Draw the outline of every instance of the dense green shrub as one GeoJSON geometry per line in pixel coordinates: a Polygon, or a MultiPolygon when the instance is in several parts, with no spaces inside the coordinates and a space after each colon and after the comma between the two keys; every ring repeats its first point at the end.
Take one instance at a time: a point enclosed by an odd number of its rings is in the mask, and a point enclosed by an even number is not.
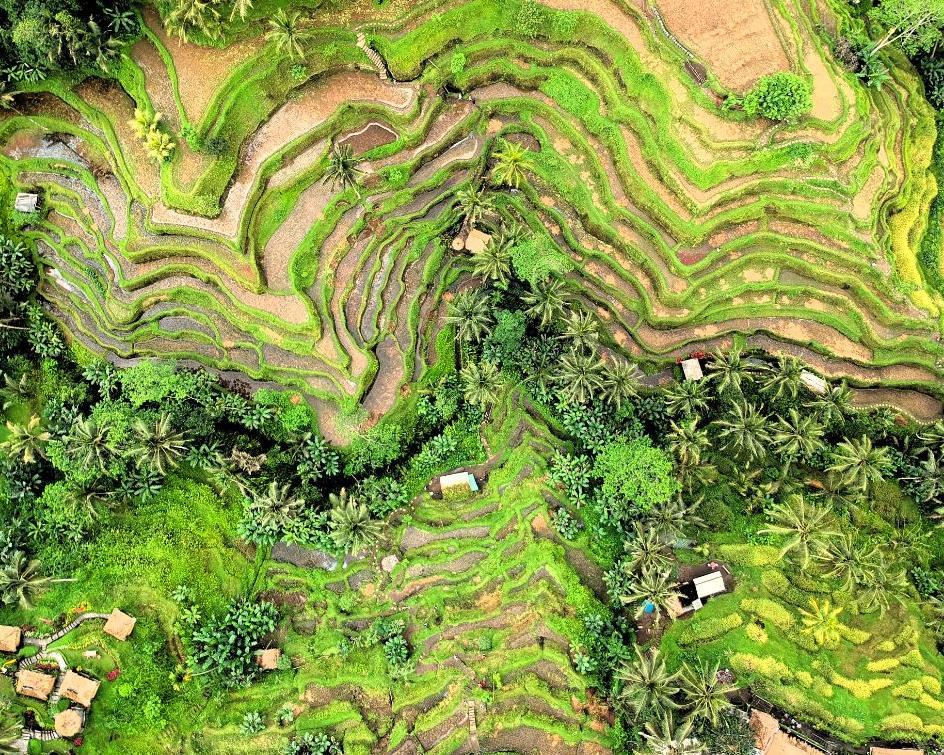
{"type": "Polygon", "coordinates": [[[772,624],[785,631],[789,630],[795,625],[795,619],[789,611],[777,602],[763,598],[742,600],[740,605],[742,609],[757,616],[763,620],[772,624]]]}
{"type": "Polygon", "coordinates": [[[224,615],[206,620],[194,630],[191,639],[193,650],[192,656],[194,664],[202,671],[211,672],[225,687],[236,687],[245,686],[258,676],[259,670],[255,654],[263,637],[274,630],[277,616],[276,608],[269,602],[253,602],[243,599],[236,599],[224,615]]]}
{"type": "Polygon", "coordinates": [[[780,72],[762,77],[743,99],[743,107],[746,113],[752,117],[761,116],[775,121],[796,120],[812,108],[812,91],[808,82],[794,73],[780,72]]]}
{"type": "Polygon", "coordinates": [[[601,490],[604,495],[623,502],[631,508],[644,512],[651,511],[655,506],[667,502],[678,491],[678,483],[675,478],[672,462],[664,451],[653,446],[649,440],[636,438],[628,441],[615,441],[604,447],[594,463],[594,474],[602,479],[601,490]]]}
{"type": "Polygon", "coordinates": [[[734,565],[751,566],[765,566],[778,562],[780,558],[780,550],[772,546],[743,544],[722,544],[717,547],[717,554],[719,558],[734,565]]]}

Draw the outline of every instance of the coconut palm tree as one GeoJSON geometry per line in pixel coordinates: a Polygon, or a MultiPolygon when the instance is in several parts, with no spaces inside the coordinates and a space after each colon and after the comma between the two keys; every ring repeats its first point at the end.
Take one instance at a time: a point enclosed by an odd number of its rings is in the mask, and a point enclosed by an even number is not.
{"type": "Polygon", "coordinates": [[[469,403],[478,406],[485,412],[496,403],[501,392],[502,384],[500,372],[497,366],[492,363],[484,361],[477,364],[471,363],[462,368],[460,373],[464,399],[469,403]]]}
{"type": "Polygon", "coordinates": [[[591,351],[596,348],[600,338],[599,323],[594,314],[583,311],[572,311],[564,322],[560,338],[569,341],[573,349],[577,351],[591,351]]]}
{"type": "Polygon", "coordinates": [[[805,406],[815,412],[823,425],[828,428],[840,420],[852,410],[852,392],[844,381],[838,385],[831,386],[824,395],[815,395],[812,400],[806,403],[805,406]]]}
{"type": "Polygon", "coordinates": [[[75,581],[71,579],[56,579],[40,575],[40,562],[35,559],[28,559],[24,552],[18,550],[11,553],[0,567],[0,604],[10,606],[15,603],[25,610],[32,608],[34,599],[51,584],[75,581]]]}
{"type": "Polygon", "coordinates": [[[182,42],[189,42],[192,31],[197,31],[212,39],[217,39],[221,34],[221,15],[210,0],[173,0],[170,10],[164,18],[165,28],[170,35],[178,37],[182,42]]]}
{"type": "Polygon", "coordinates": [[[51,434],[43,429],[40,425],[40,418],[36,415],[31,415],[30,419],[24,424],[7,421],[6,426],[8,433],[7,439],[0,444],[0,448],[11,458],[21,457],[24,463],[31,464],[36,461],[37,456],[45,456],[44,449],[45,444],[51,439],[51,434]]]}
{"type": "Polygon", "coordinates": [[[865,435],[856,440],[845,439],[837,445],[833,455],[833,464],[827,469],[838,474],[843,484],[849,489],[863,493],[868,493],[872,486],[883,479],[884,474],[890,470],[892,465],[890,454],[886,447],[874,447],[870,438],[865,435]]]}
{"type": "Polygon", "coordinates": [[[775,366],[771,370],[761,389],[764,393],[769,395],[771,401],[776,401],[783,397],[795,399],[798,395],[801,384],[801,376],[803,369],[803,365],[797,358],[787,355],[780,355],[775,366]]]}
{"type": "Polygon", "coordinates": [[[485,214],[494,211],[495,205],[493,196],[480,185],[470,184],[457,191],[456,196],[458,208],[464,219],[464,224],[474,228],[485,214]]]}
{"type": "Polygon", "coordinates": [[[652,509],[647,515],[645,521],[648,526],[654,530],[663,541],[670,543],[693,527],[704,527],[704,521],[697,515],[696,511],[701,503],[701,498],[692,505],[686,505],[680,493],[669,501],[652,509]]]}
{"type": "Polygon", "coordinates": [[[617,698],[618,704],[631,714],[634,720],[658,716],[678,706],[672,699],[680,689],[674,684],[678,674],[668,672],[658,647],[644,653],[638,644],[634,646],[635,658],[622,661],[614,676],[624,683],[617,698]]]}
{"type": "Polygon", "coordinates": [[[856,601],[859,610],[866,613],[877,611],[883,616],[889,609],[893,601],[903,605],[911,585],[906,572],[898,565],[893,563],[885,556],[881,554],[879,567],[867,574],[855,593],[856,601]]]}
{"type": "Polygon", "coordinates": [[[814,598],[810,602],[810,610],[800,609],[802,632],[811,635],[818,646],[835,646],[841,638],[843,626],[839,617],[843,610],[841,606],[833,607],[828,599],[821,602],[814,598]]]}
{"type": "Polygon", "coordinates": [[[340,495],[330,494],[329,499],[332,505],[329,516],[329,526],[334,543],[342,551],[352,555],[357,554],[378,540],[382,533],[383,527],[380,521],[371,519],[370,513],[366,505],[357,503],[354,499],[348,497],[346,490],[342,490],[340,495]]]}
{"type": "Polygon", "coordinates": [[[801,495],[793,495],[784,502],[775,505],[769,513],[772,524],[759,532],[784,536],[788,538],[781,549],[781,556],[794,553],[801,568],[806,569],[809,564],[813,551],[821,551],[826,542],[837,534],[830,526],[830,510],[809,502],[801,495]]]}
{"type": "Polygon", "coordinates": [[[637,396],[641,377],[641,373],[635,365],[623,359],[613,357],[611,362],[606,362],[601,375],[601,387],[600,396],[619,411],[624,404],[637,396]]]}
{"type": "Polygon", "coordinates": [[[722,419],[716,420],[714,424],[718,428],[718,438],[724,442],[725,447],[738,455],[743,455],[750,462],[765,457],[772,438],[768,429],[768,419],[754,404],[741,399],[732,405],[727,415],[722,419]]]}
{"type": "Polygon", "coordinates": [[[254,493],[249,497],[246,507],[246,512],[262,530],[272,533],[282,533],[305,509],[305,500],[297,497],[292,493],[290,484],[279,485],[277,481],[272,481],[266,490],[262,493],[254,493]]]}
{"type": "Polygon", "coordinates": [[[657,612],[667,613],[680,597],[675,582],[672,578],[670,570],[660,571],[653,570],[643,573],[631,581],[625,594],[619,597],[622,604],[638,604],[635,614],[637,618],[645,613],[647,606],[651,605],[657,612]]]}
{"type": "Polygon", "coordinates": [[[790,408],[786,417],[778,417],[775,423],[772,438],[774,447],[783,461],[780,479],[786,479],[790,467],[796,460],[808,458],[821,448],[824,428],[815,415],[805,414],[801,416],[796,408],[790,408]]]}
{"type": "Polygon", "coordinates": [[[24,373],[19,380],[14,380],[12,376],[7,374],[3,374],[4,384],[0,391],[0,395],[3,399],[2,410],[6,410],[15,403],[28,401],[32,393],[32,388],[28,373],[24,373]]]}
{"type": "Polygon", "coordinates": [[[152,426],[139,419],[132,426],[134,437],[130,451],[138,467],[148,466],[162,476],[177,465],[187,449],[187,438],[185,433],[175,431],[171,425],[170,416],[164,412],[152,426]]]}
{"type": "Polygon", "coordinates": [[[916,466],[912,466],[913,473],[902,479],[913,484],[914,497],[921,503],[933,507],[940,506],[944,497],[944,454],[935,454],[931,448],[927,448],[925,458],[916,466]]]}
{"type": "Polygon", "coordinates": [[[511,270],[512,246],[502,234],[490,239],[482,250],[471,253],[471,271],[473,275],[481,277],[496,284],[500,287],[505,287],[509,281],[511,270]]]}
{"type": "Polygon", "coordinates": [[[492,325],[492,306],[487,294],[480,289],[470,289],[458,293],[450,304],[446,320],[447,324],[455,325],[458,338],[463,343],[480,341],[492,325]]]}
{"type": "Polygon", "coordinates": [[[602,372],[605,365],[593,352],[588,353],[573,351],[567,351],[561,359],[559,367],[558,384],[566,402],[582,404],[588,402],[602,387],[602,372]]]}
{"type": "Polygon", "coordinates": [[[249,12],[253,6],[253,0],[233,0],[233,5],[230,14],[229,20],[232,22],[236,18],[237,14],[241,20],[245,21],[249,12]]]}
{"type": "Polygon", "coordinates": [[[502,141],[500,147],[493,152],[495,163],[491,172],[491,181],[497,185],[504,185],[517,189],[525,179],[525,172],[533,167],[529,150],[515,143],[502,141]]]}
{"type": "Polygon", "coordinates": [[[850,533],[841,533],[825,544],[816,556],[817,560],[821,561],[825,576],[837,580],[840,584],[840,589],[846,593],[851,593],[854,587],[870,581],[881,562],[880,552],[874,543],[858,539],[850,533]]]}
{"type": "Polygon", "coordinates": [[[676,467],[683,490],[690,495],[694,490],[699,490],[715,483],[718,477],[717,467],[704,456],[698,460],[681,463],[676,467]]]}
{"type": "Polygon", "coordinates": [[[739,396],[743,390],[743,384],[753,380],[753,371],[745,361],[741,348],[733,347],[727,351],[717,350],[713,352],[707,366],[708,378],[716,383],[718,394],[730,393],[739,396]]]}
{"type": "Polygon", "coordinates": [[[99,424],[95,419],[79,417],[75,422],[70,432],[64,439],[67,454],[79,467],[93,468],[99,472],[104,471],[114,450],[109,440],[107,429],[99,424]]]}
{"type": "Polygon", "coordinates": [[[717,725],[722,714],[732,706],[727,696],[736,691],[738,686],[719,681],[720,662],[715,661],[714,665],[700,661],[694,666],[684,665],[681,671],[681,691],[685,700],[685,705],[690,711],[689,716],[694,720],[703,719],[713,727],[717,725]]]}
{"type": "Polygon", "coordinates": [[[692,417],[697,417],[708,408],[708,383],[704,380],[698,381],[684,381],[675,383],[668,387],[664,394],[667,410],[671,416],[692,417]]]}
{"type": "Polygon", "coordinates": [[[309,34],[303,27],[300,13],[296,12],[287,13],[283,8],[279,8],[269,20],[269,29],[266,34],[266,39],[274,43],[276,51],[280,53],[287,53],[291,59],[302,59],[306,56],[302,44],[309,34]]]}
{"type": "Polygon", "coordinates": [[[651,755],[701,755],[705,752],[706,748],[698,739],[692,736],[693,719],[689,717],[677,724],[671,712],[664,712],[662,717],[648,721],[642,735],[647,744],[645,752],[651,755]]]}
{"type": "Polygon", "coordinates": [[[357,161],[354,155],[352,146],[348,144],[334,146],[329,156],[328,163],[322,182],[329,182],[334,190],[352,188],[356,196],[360,200],[360,191],[358,185],[358,176],[363,173],[357,166],[357,161]]]}
{"type": "Polygon", "coordinates": [[[525,313],[528,317],[537,322],[540,329],[546,331],[558,322],[563,319],[570,297],[563,280],[556,278],[547,278],[530,285],[530,290],[521,295],[521,300],[526,306],[525,313]]]}
{"type": "Polygon", "coordinates": [[[647,572],[666,569],[670,566],[671,562],[668,545],[655,528],[644,526],[639,521],[633,521],[631,528],[631,536],[624,541],[626,556],[623,562],[624,569],[633,574],[643,574],[647,572]]]}
{"type": "Polygon", "coordinates": [[[707,430],[698,426],[698,417],[676,423],[673,419],[670,423],[670,431],[667,436],[668,446],[676,460],[683,466],[700,464],[703,455],[710,447],[710,442],[707,430]]]}

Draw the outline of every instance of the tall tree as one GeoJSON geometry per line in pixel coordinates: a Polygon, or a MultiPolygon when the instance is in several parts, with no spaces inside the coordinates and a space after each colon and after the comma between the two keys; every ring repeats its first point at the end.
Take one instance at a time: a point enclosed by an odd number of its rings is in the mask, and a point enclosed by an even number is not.
{"type": "Polygon", "coordinates": [[[842,591],[851,594],[855,586],[868,583],[881,563],[880,554],[876,545],[870,542],[864,542],[846,531],[829,540],[816,556],[821,562],[826,576],[838,580],[842,591]]]}
{"type": "Polygon", "coordinates": [[[647,572],[665,570],[670,566],[671,562],[668,545],[655,528],[646,526],[637,521],[633,521],[631,527],[630,537],[624,541],[624,548],[626,557],[623,563],[625,568],[631,573],[643,574],[647,572]]]}
{"type": "Polygon", "coordinates": [[[40,575],[40,562],[35,559],[30,559],[21,551],[13,551],[0,567],[0,604],[9,606],[15,603],[25,610],[32,608],[34,599],[52,584],[75,581],[71,579],[56,579],[40,575]]]}
{"type": "Polygon", "coordinates": [[[666,407],[670,415],[688,418],[697,417],[707,410],[709,404],[708,385],[706,380],[692,381],[685,381],[674,383],[665,390],[666,407]]]}
{"type": "Polygon", "coordinates": [[[707,367],[709,379],[716,382],[718,394],[731,393],[738,396],[742,393],[744,384],[753,380],[753,371],[746,362],[740,349],[735,346],[726,351],[718,349],[713,353],[707,367]]]}
{"type": "Polygon", "coordinates": [[[504,236],[500,235],[491,238],[484,248],[479,251],[473,252],[471,256],[471,270],[473,275],[481,277],[501,287],[506,286],[510,278],[512,251],[511,245],[504,236]]]}
{"type": "Polygon", "coordinates": [[[770,371],[762,386],[762,391],[769,396],[772,401],[776,401],[782,398],[796,399],[801,385],[801,375],[803,371],[803,365],[797,358],[787,355],[779,355],[776,365],[770,371]]]}
{"type": "Polygon", "coordinates": [[[134,458],[138,467],[148,467],[163,475],[176,466],[187,449],[187,438],[185,433],[174,430],[169,415],[164,412],[152,425],[139,419],[132,426],[134,437],[130,453],[134,458]]]}
{"type": "Polygon", "coordinates": [[[356,196],[360,200],[360,191],[358,185],[358,177],[362,172],[357,166],[357,162],[350,144],[334,145],[329,157],[328,164],[322,182],[329,182],[334,190],[352,188],[356,196]]]}
{"type": "Polygon", "coordinates": [[[289,13],[283,8],[279,8],[269,21],[269,29],[265,37],[274,43],[277,52],[288,54],[290,58],[304,59],[305,55],[303,43],[310,33],[304,28],[300,12],[294,11],[289,13]]]}
{"type": "Polygon", "coordinates": [[[44,456],[44,446],[51,438],[51,434],[43,429],[40,424],[40,417],[33,414],[28,421],[24,424],[7,421],[6,426],[8,433],[7,439],[0,444],[0,448],[10,457],[21,457],[24,463],[31,464],[36,461],[37,456],[44,456]]]}
{"type": "Polygon", "coordinates": [[[530,151],[515,143],[502,141],[499,147],[493,151],[494,163],[491,173],[491,179],[495,184],[508,186],[517,189],[524,182],[526,171],[533,168],[530,151]]]}
{"type": "Polygon", "coordinates": [[[722,714],[732,706],[727,696],[737,690],[737,686],[719,680],[720,663],[716,660],[715,663],[700,662],[693,666],[684,665],[681,672],[681,690],[691,717],[696,720],[703,719],[713,727],[717,725],[722,714]]]}
{"type": "Polygon", "coordinates": [[[592,313],[581,311],[571,311],[563,325],[561,338],[570,342],[573,349],[577,351],[593,351],[599,342],[600,333],[598,320],[592,313]]]}
{"type": "Polygon", "coordinates": [[[630,582],[627,592],[619,598],[624,605],[633,604],[638,605],[634,615],[638,617],[646,612],[647,605],[652,607],[655,611],[667,614],[679,598],[678,590],[669,570],[661,571],[652,570],[644,573],[630,582]]]}
{"type": "Polygon", "coordinates": [[[339,549],[347,554],[356,555],[379,539],[383,530],[382,523],[372,519],[367,506],[348,496],[343,489],[340,495],[330,494],[329,499],[332,506],[329,516],[329,522],[332,538],[339,549]]]}
{"type": "Polygon", "coordinates": [[[571,298],[566,288],[564,281],[558,278],[547,278],[530,285],[530,290],[524,293],[521,298],[526,307],[525,312],[528,317],[537,322],[540,329],[546,331],[563,319],[568,304],[571,298]]]}
{"type": "Polygon", "coordinates": [[[863,436],[858,439],[845,439],[837,445],[833,455],[833,462],[829,470],[840,475],[843,484],[852,490],[866,494],[876,482],[880,482],[892,466],[890,454],[886,447],[875,447],[869,437],[863,436]]]}
{"type": "Polygon", "coordinates": [[[816,395],[811,401],[807,402],[806,407],[813,410],[818,416],[819,421],[828,428],[843,418],[852,409],[852,392],[844,381],[838,385],[831,386],[824,395],[816,395]]]}
{"type": "Polygon", "coordinates": [[[868,53],[870,58],[890,44],[897,44],[910,57],[922,52],[928,52],[940,44],[944,35],[944,0],[880,0],[869,12],[870,19],[886,30],[882,37],[872,45],[868,53]]]}
{"type": "Polygon", "coordinates": [[[771,525],[761,531],[762,534],[771,534],[785,536],[786,540],[781,549],[781,555],[795,554],[802,569],[808,568],[813,551],[821,550],[826,542],[837,534],[831,527],[829,510],[825,508],[809,502],[801,496],[793,495],[784,502],[776,505],[769,512],[771,525]]]}
{"type": "Polygon", "coordinates": [[[602,387],[602,372],[605,364],[593,353],[587,353],[570,350],[563,355],[560,362],[558,381],[562,396],[567,402],[583,404],[588,402],[602,387]]]}
{"type": "Polygon", "coordinates": [[[497,402],[502,386],[501,375],[497,366],[492,363],[484,361],[479,363],[470,363],[463,367],[460,374],[463,388],[463,394],[466,401],[471,404],[479,407],[485,412],[497,402]]]}
{"type": "Polygon", "coordinates": [[[493,211],[495,206],[494,199],[481,185],[471,184],[457,191],[456,196],[458,208],[464,219],[464,224],[475,227],[485,214],[493,211]]]}
{"type": "Polygon", "coordinates": [[[644,653],[638,644],[634,646],[635,657],[622,662],[615,675],[623,684],[617,699],[619,704],[636,720],[659,716],[677,707],[672,698],[680,691],[676,685],[677,675],[668,671],[657,647],[644,653]]]}
{"type": "Polygon", "coordinates": [[[705,748],[703,744],[691,734],[693,722],[691,718],[686,718],[680,723],[676,723],[671,712],[666,712],[659,718],[654,719],[648,722],[642,735],[647,744],[645,752],[649,755],[703,755],[705,748]]]}
{"type": "Polygon", "coordinates": [[[73,461],[81,467],[92,468],[100,473],[104,472],[114,450],[110,442],[107,429],[99,424],[95,419],[79,417],[74,424],[70,432],[65,439],[66,452],[73,461]]]}
{"type": "Polygon", "coordinates": [[[449,306],[449,311],[446,318],[447,324],[455,325],[458,339],[464,343],[480,341],[484,336],[493,322],[492,313],[492,306],[487,294],[480,289],[468,289],[457,294],[449,306]]]}
{"type": "Polygon", "coordinates": [[[807,459],[821,448],[824,429],[822,425],[814,415],[805,414],[801,416],[796,408],[790,408],[786,417],[778,417],[774,427],[772,439],[776,450],[782,460],[781,480],[786,478],[791,465],[798,460],[807,459]]]}
{"type": "Polygon", "coordinates": [[[602,371],[600,395],[605,401],[620,410],[624,404],[637,396],[641,377],[641,373],[635,365],[621,358],[614,358],[605,364],[602,371]]]}
{"type": "Polygon", "coordinates": [[[704,454],[709,450],[711,443],[706,429],[698,427],[698,417],[685,421],[676,422],[672,420],[670,424],[671,429],[667,437],[668,441],[668,447],[679,464],[685,466],[700,463],[704,454]]]}
{"type": "Polygon", "coordinates": [[[742,399],[733,404],[725,417],[714,422],[718,429],[718,437],[728,449],[752,462],[766,456],[771,439],[768,427],[768,419],[756,405],[742,399]]]}

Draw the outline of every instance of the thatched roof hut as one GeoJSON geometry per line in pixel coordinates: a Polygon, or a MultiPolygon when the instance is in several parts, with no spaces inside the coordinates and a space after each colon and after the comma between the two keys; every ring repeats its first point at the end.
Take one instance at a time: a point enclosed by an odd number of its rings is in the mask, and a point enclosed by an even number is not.
{"type": "Polygon", "coordinates": [[[55,686],[56,677],[48,674],[30,670],[22,670],[16,673],[16,693],[22,695],[45,701],[49,698],[55,686]]]}
{"type": "Polygon", "coordinates": [[[0,625],[0,652],[4,652],[13,653],[18,651],[20,646],[22,635],[20,627],[14,626],[0,625]]]}
{"type": "Polygon", "coordinates": [[[70,670],[64,676],[61,688],[61,695],[66,698],[86,708],[90,707],[101,683],[78,674],[70,670]]]}
{"type": "Polygon", "coordinates": [[[103,628],[103,632],[121,641],[126,640],[133,630],[136,623],[136,618],[124,613],[118,609],[114,609],[108,618],[103,628]]]}
{"type": "Polygon", "coordinates": [[[55,731],[62,737],[69,738],[74,737],[81,732],[83,725],[83,717],[80,711],[74,708],[69,708],[56,714],[54,721],[55,731]]]}

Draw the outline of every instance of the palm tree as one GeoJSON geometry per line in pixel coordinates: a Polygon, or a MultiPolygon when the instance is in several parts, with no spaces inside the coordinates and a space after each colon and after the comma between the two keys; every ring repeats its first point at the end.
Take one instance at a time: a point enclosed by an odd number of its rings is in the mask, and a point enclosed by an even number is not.
{"type": "Polygon", "coordinates": [[[352,146],[348,144],[334,146],[331,152],[326,170],[322,182],[329,182],[334,190],[352,188],[355,192],[356,198],[361,199],[357,181],[362,172],[357,166],[357,161],[354,155],[352,146]]]}
{"type": "Polygon", "coordinates": [[[478,406],[485,412],[495,404],[498,399],[502,386],[501,376],[498,367],[492,363],[484,361],[478,364],[471,363],[462,368],[460,375],[463,388],[463,397],[469,403],[478,406]]]}
{"type": "Polygon", "coordinates": [[[573,349],[577,351],[590,351],[596,348],[599,341],[599,323],[594,315],[588,312],[580,311],[572,311],[564,322],[560,339],[569,340],[573,349]]]}
{"type": "Polygon", "coordinates": [[[653,755],[702,755],[707,748],[696,738],[691,736],[693,721],[691,717],[685,718],[681,723],[676,724],[671,712],[665,712],[661,718],[648,721],[642,735],[647,743],[646,753],[653,755]]]}
{"type": "Polygon", "coordinates": [[[480,341],[487,332],[493,321],[491,312],[492,306],[487,294],[480,289],[470,289],[458,293],[450,304],[446,322],[455,326],[458,338],[463,343],[480,341]]]}
{"type": "Polygon", "coordinates": [[[30,382],[28,373],[24,373],[19,380],[14,380],[12,376],[4,373],[4,386],[0,391],[0,395],[3,399],[2,410],[6,410],[15,403],[28,401],[32,393],[32,387],[30,382]]]}
{"type": "Polygon", "coordinates": [[[762,391],[770,395],[772,401],[778,401],[783,395],[793,399],[797,397],[801,383],[801,376],[803,369],[803,365],[797,358],[787,355],[780,355],[776,366],[771,371],[770,375],[764,383],[762,391]]]}
{"type": "Polygon", "coordinates": [[[668,387],[664,394],[667,410],[671,416],[696,417],[708,408],[708,381],[686,381],[675,383],[668,387]]]}
{"type": "Polygon", "coordinates": [[[104,472],[114,448],[109,441],[107,429],[99,424],[92,418],[86,418],[78,417],[70,433],[64,438],[67,453],[75,463],[81,467],[94,468],[100,472],[104,472]]]}
{"type": "Polygon", "coordinates": [[[625,595],[620,596],[621,604],[639,604],[635,613],[636,618],[645,613],[647,606],[651,606],[655,611],[667,614],[680,598],[674,581],[669,570],[659,571],[652,570],[644,573],[631,582],[625,595]]]}
{"type": "Polygon", "coordinates": [[[356,555],[379,539],[383,529],[381,521],[371,519],[370,513],[366,505],[357,503],[354,499],[348,497],[346,490],[342,490],[340,495],[330,494],[329,499],[332,505],[329,517],[329,525],[332,537],[337,547],[346,553],[356,555]]]}
{"type": "Polygon", "coordinates": [[[753,376],[748,366],[743,359],[742,351],[738,347],[733,347],[727,351],[716,350],[712,355],[707,367],[709,379],[717,381],[717,393],[723,394],[729,391],[734,394],[742,394],[742,384],[753,380],[753,376]]]}
{"type": "Polygon", "coordinates": [[[567,305],[570,300],[564,281],[558,278],[549,278],[532,284],[529,291],[521,295],[521,300],[526,305],[525,314],[532,319],[537,321],[540,330],[547,330],[563,318],[567,305]]]}
{"type": "Polygon", "coordinates": [[[624,660],[614,676],[624,683],[617,699],[619,704],[632,714],[635,720],[657,716],[677,707],[672,698],[680,689],[673,684],[677,678],[677,674],[667,672],[665,664],[660,655],[659,648],[654,648],[645,654],[637,643],[634,647],[636,659],[624,660]]]}
{"type": "Polygon", "coordinates": [[[303,29],[300,20],[300,13],[296,12],[288,13],[280,7],[269,21],[269,30],[266,34],[266,39],[273,42],[278,53],[288,52],[290,58],[304,58],[305,54],[302,45],[303,40],[309,35],[307,31],[303,29]]]}
{"type": "Polygon", "coordinates": [[[715,424],[719,429],[718,438],[724,441],[726,447],[739,455],[743,455],[750,461],[765,457],[771,438],[767,427],[768,421],[755,404],[746,402],[743,399],[733,404],[725,418],[716,420],[715,424]]]}
{"type": "Polygon", "coordinates": [[[152,426],[138,419],[132,427],[135,438],[130,453],[136,457],[136,464],[139,468],[146,465],[162,476],[177,465],[180,458],[187,451],[187,439],[185,433],[176,431],[172,428],[169,415],[164,412],[152,426]]]}
{"type": "Polygon", "coordinates": [[[635,365],[623,359],[613,357],[612,361],[605,364],[601,378],[601,390],[600,394],[605,401],[620,410],[624,403],[638,396],[638,387],[640,383],[641,373],[635,365]]]}
{"type": "Polygon", "coordinates": [[[586,353],[574,351],[567,351],[560,360],[558,383],[567,402],[583,404],[590,400],[602,387],[602,372],[605,364],[593,353],[586,353]]]}
{"type": "Polygon", "coordinates": [[[233,6],[230,15],[230,21],[233,21],[238,14],[240,20],[246,21],[245,20],[249,12],[253,6],[253,0],[233,0],[233,6]]]}
{"type": "Polygon", "coordinates": [[[903,480],[913,483],[914,495],[920,503],[934,507],[939,506],[944,496],[944,453],[940,452],[936,455],[929,447],[926,451],[926,457],[916,466],[912,467],[912,474],[903,478],[903,480]]]}
{"type": "Polygon", "coordinates": [[[37,559],[28,559],[25,553],[18,550],[11,553],[0,569],[0,604],[8,606],[17,603],[24,611],[32,608],[34,598],[51,584],[75,581],[71,579],[56,579],[39,575],[40,563],[37,559]]]}
{"type": "Polygon", "coordinates": [[[530,151],[520,145],[502,140],[500,148],[492,152],[496,160],[491,172],[491,180],[497,185],[505,185],[517,189],[525,179],[525,171],[533,168],[530,156],[530,151]]]}
{"type": "Polygon", "coordinates": [[[806,499],[798,495],[792,495],[786,502],[777,504],[770,510],[771,525],[759,532],[763,534],[772,534],[786,536],[787,540],[781,549],[781,557],[794,552],[802,569],[806,569],[811,559],[811,553],[822,549],[825,542],[837,534],[829,525],[830,511],[824,507],[809,503],[806,499]]]}
{"type": "Polygon", "coordinates": [[[482,186],[471,184],[457,191],[456,196],[459,209],[464,219],[464,224],[474,227],[486,213],[492,212],[495,206],[494,199],[482,186]]]}
{"type": "Polygon", "coordinates": [[[882,616],[889,610],[892,600],[904,605],[906,596],[911,585],[906,572],[900,567],[890,562],[885,556],[881,555],[878,567],[872,572],[868,573],[856,592],[856,600],[859,610],[867,613],[877,610],[882,616]]]}
{"type": "Polygon", "coordinates": [[[482,250],[471,253],[471,268],[472,274],[493,282],[500,287],[505,287],[510,279],[512,250],[511,246],[503,235],[491,238],[482,250]]]}
{"type": "Polygon", "coordinates": [[[848,413],[852,407],[852,392],[844,381],[838,385],[830,387],[826,393],[822,395],[815,396],[806,406],[816,412],[821,423],[828,428],[848,413]]]}
{"type": "Polygon", "coordinates": [[[249,498],[246,508],[247,512],[257,524],[265,531],[275,533],[283,531],[303,512],[305,505],[304,499],[298,498],[293,495],[289,484],[280,485],[273,480],[263,494],[254,494],[249,498]]]}
{"type": "Polygon", "coordinates": [[[774,429],[772,439],[776,450],[783,460],[781,475],[781,480],[785,479],[792,464],[799,458],[803,459],[808,458],[821,448],[824,428],[815,415],[806,414],[801,416],[796,408],[790,408],[786,418],[778,416],[774,429]]]}
{"type": "Polygon", "coordinates": [[[833,457],[833,464],[827,469],[838,474],[842,482],[847,488],[865,494],[877,482],[883,480],[883,475],[891,469],[892,464],[888,449],[884,447],[874,447],[870,438],[865,435],[856,440],[845,439],[837,445],[833,457]]]}
{"type": "Polygon", "coordinates": [[[825,576],[837,580],[840,584],[840,589],[846,593],[851,593],[854,587],[868,582],[873,579],[874,573],[880,563],[880,552],[874,543],[868,542],[864,544],[850,533],[841,533],[827,543],[816,557],[822,562],[825,576]]]}
{"type": "Polygon", "coordinates": [[[702,499],[697,500],[693,505],[686,505],[680,493],[669,501],[654,508],[648,514],[645,521],[648,526],[654,529],[660,538],[666,542],[671,542],[693,527],[703,527],[705,523],[696,513],[702,499]]]}
{"type": "Polygon", "coordinates": [[[177,36],[182,42],[189,42],[191,29],[199,31],[209,38],[216,39],[221,35],[220,14],[210,0],[174,0],[171,10],[164,18],[165,29],[172,36],[177,36]]]}
{"type": "Polygon", "coordinates": [[[44,456],[44,446],[52,438],[51,434],[41,428],[39,415],[32,415],[26,424],[15,423],[11,421],[6,421],[6,427],[8,431],[8,438],[0,444],[0,448],[12,458],[21,457],[24,463],[31,464],[35,462],[37,456],[44,456]]]}
{"type": "Polygon", "coordinates": [[[843,610],[841,606],[832,607],[829,600],[825,600],[821,603],[814,598],[810,600],[810,610],[799,609],[801,617],[802,631],[812,636],[818,646],[835,646],[841,638],[842,626],[839,616],[843,610]]]}
{"type": "Polygon", "coordinates": [[[713,727],[717,725],[721,714],[732,706],[727,696],[737,690],[736,685],[722,682],[718,677],[720,665],[717,660],[713,665],[700,662],[695,666],[684,665],[681,672],[681,690],[692,719],[703,719],[713,727]]]}
{"type": "Polygon", "coordinates": [[[656,570],[666,569],[671,563],[666,542],[655,528],[642,526],[640,522],[634,521],[632,525],[632,532],[630,537],[624,541],[624,546],[627,556],[623,563],[623,567],[628,573],[641,574],[656,570]]]}
{"type": "Polygon", "coordinates": [[[710,442],[707,430],[702,428],[698,428],[698,417],[689,420],[676,423],[673,419],[670,423],[670,431],[667,436],[669,449],[681,466],[698,465],[703,455],[710,447],[710,442]]]}

